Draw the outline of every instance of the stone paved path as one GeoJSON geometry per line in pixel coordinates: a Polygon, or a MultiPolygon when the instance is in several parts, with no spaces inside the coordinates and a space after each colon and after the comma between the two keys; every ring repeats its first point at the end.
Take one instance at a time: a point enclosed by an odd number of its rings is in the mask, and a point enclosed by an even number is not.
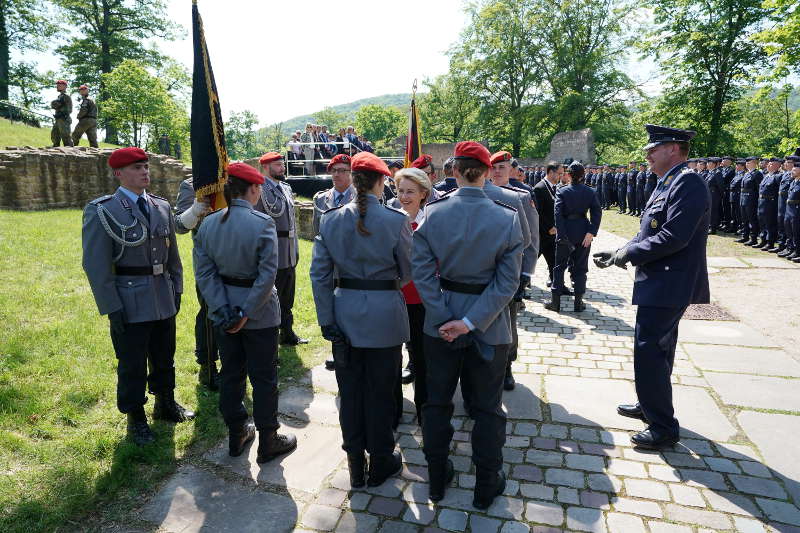
{"type": "MultiPolygon", "coordinates": [[[[616,403],[633,400],[632,328],[635,310],[630,304],[632,272],[618,269],[597,270],[591,266],[587,312],[554,314],[542,308],[544,268],[538,270],[533,298],[519,318],[520,356],[514,367],[518,382],[516,390],[503,395],[508,418],[504,468],[510,478],[504,495],[485,513],[471,507],[474,470],[470,460],[470,423],[457,399],[452,455],[458,473],[444,500],[435,506],[428,503],[425,462],[413,407],[408,399],[397,437],[404,459],[403,473],[375,489],[351,491],[337,424],[336,385],[333,373],[315,367],[304,382],[283,390],[280,403],[283,422],[298,434],[299,448],[294,454],[262,467],[255,462],[255,444],[243,458],[227,457],[225,442],[194,463],[181,468],[137,515],[143,530],[179,532],[321,531],[358,532],[466,531],[492,533],[591,531],[670,533],[724,531],[758,532],[771,531],[800,532],[800,446],[800,363],[755,330],[737,322],[683,321],[673,377],[677,415],[683,428],[681,444],[661,453],[637,451],[630,446],[629,435],[643,427],[640,422],[615,415],[616,403]]],[[[594,248],[612,248],[622,240],[602,232],[594,248]]],[[[411,386],[405,386],[406,398],[412,397],[411,386]]]]}

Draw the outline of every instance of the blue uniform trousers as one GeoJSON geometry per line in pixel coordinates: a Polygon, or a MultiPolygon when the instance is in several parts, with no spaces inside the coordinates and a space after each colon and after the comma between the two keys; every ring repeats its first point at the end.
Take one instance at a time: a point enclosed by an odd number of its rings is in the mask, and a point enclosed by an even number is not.
{"type": "Polygon", "coordinates": [[[758,238],[760,232],[758,214],[757,197],[752,193],[742,193],[740,197],[741,214],[742,218],[744,232],[744,236],[754,240],[758,238]]]}
{"type": "Polygon", "coordinates": [[[620,212],[627,212],[627,201],[626,190],[624,187],[620,187],[617,189],[618,205],[619,203],[620,212]]]}
{"type": "Polygon", "coordinates": [[[454,350],[442,339],[425,335],[423,340],[427,365],[427,379],[428,395],[427,402],[423,407],[423,432],[424,452],[428,463],[443,463],[447,459],[454,430],[451,421],[454,409],[453,396],[460,377],[467,382],[461,385],[469,391],[470,412],[475,422],[472,433],[472,459],[478,470],[497,472],[503,467],[502,449],[505,442],[506,416],[501,407],[503,384],[507,362],[507,345],[495,345],[495,355],[491,361],[484,360],[474,345],[461,349],[454,350]]]}
{"type": "Polygon", "coordinates": [[[779,195],[778,199],[777,216],[777,241],[785,244],[790,237],[786,232],[784,221],[787,207],[787,196],[779,195]]]}
{"type": "Polygon", "coordinates": [[[678,335],[679,322],[687,307],[675,308],[665,308],[639,305],[637,312],[635,327],[634,352],[634,366],[636,391],[641,408],[651,427],[662,435],[677,436],[679,431],[679,425],[674,413],[671,378],[678,335]]]}
{"type": "Polygon", "coordinates": [[[777,199],[772,200],[760,199],[758,205],[758,221],[765,240],[769,243],[774,244],[777,238],[777,231],[778,227],[777,216],[777,199]]]}
{"type": "Polygon", "coordinates": [[[789,207],[786,212],[784,219],[784,223],[786,236],[786,243],[788,248],[795,250],[797,250],[800,243],[800,210],[796,207],[789,207]]]}
{"type": "Polygon", "coordinates": [[[234,334],[225,333],[221,328],[216,327],[215,332],[220,351],[221,361],[219,407],[225,423],[231,428],[239,427],[247,421],[248,413],[244,403],[247,377],[252,385],[253,420],[258,431],[268,432],[277,431],[279,424],[277,419],[278,395],[277,363],[278,337],[278,328],[243,329],[234,334]]]}
{"type": "Polygon", "coordinates": [[[553,271],[553,275],[552,290],[561,292],[564,288],[564,273],[569,268],[574,294],[577,296],[584,294],[586,290],[586,286],[588,269],[588,261],[591,247],[583,247],[581,243],[574,244],[567,241],[560,241],[556,243],[555,260],[555,265],[553,271]]]}
{"type": "Polygon", "coordinates": [[[738,192],[733,192],[733,190],[730,194],[729,204],[730,202],[730,216],[728,220],[733,224],[732,230],[736,231],[741,228],[741,217],[740,196],[738,192]]]}

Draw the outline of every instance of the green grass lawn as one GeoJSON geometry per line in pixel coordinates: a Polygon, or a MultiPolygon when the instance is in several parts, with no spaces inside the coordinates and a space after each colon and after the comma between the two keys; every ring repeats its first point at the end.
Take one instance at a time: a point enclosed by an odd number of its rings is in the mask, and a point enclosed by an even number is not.
{"type": "MultiPolygon", "coordinates": [[[[53,146],[50,136],[51,130],[49,126],[38,128],[30,126],[17,122],[12,122],[3,118],[0,121],[0,149],[5,149],[6,146],[32,146],[36,148],[53,146]]],[[[105,148],[115,148],[115,145],[100,142],[98,147],[105,148]]],[[[79,145],[88,146],[88,141],[84,135],[79,145]]]]}
{"type": "MultiPolygon", "coordinates": [[[[708,235],[707,256],[712,257],[719,257],[766,256],[775,257],[774,254],[767,254],[735,242],[740,236],[729,234],[720,234],[716,235],[708,235]]],[[[616,209],[604,210],[600,228],[625,238],[631,238],[638,233],[640,219],[636,217],[619,214],[616,209]]]]}
{"type": "MultiPolygon", "coordinates": [[[[185,295],[177,326],[177,399],[198,412],[196,421],[175,425],[160,422],[152,425],[158,442],[141,450],[124,440],[126,418],[115,409],[116,361],[108,334],[108,319],[99,316],[81,266],[81,213],[80,209],[37,212],[0,211],[0,343],[0,532],[79,531],[88,523],[123,517],[154,484],[175,470],[179,462],[198,456],[225,436],[225,428],[217,409],[217,395],[197,386],[193,325],[197,308],[191,264],[191,236],[178,236],[184,268],[185,295]]],[[[281,348],[281,383],[291,382],[325,358],[327,343],[319,336],[308,275],[311,243],[302,241],[295,310],[295,325],[299,335],[312,339],[310,344],[295,349],[281,348]]],[[[153,401],[145,409],[150,414],[153,401]]]]}

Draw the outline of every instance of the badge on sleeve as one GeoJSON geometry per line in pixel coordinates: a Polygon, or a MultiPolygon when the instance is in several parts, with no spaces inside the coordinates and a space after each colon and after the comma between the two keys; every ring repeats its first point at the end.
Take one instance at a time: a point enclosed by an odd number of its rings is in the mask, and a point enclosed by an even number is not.
{"type": "Polygon", "coordinates": [[[656,229],[658,226],[658,222],[656,219],[652,219],[650,225],[652,229],[656,229]]]}

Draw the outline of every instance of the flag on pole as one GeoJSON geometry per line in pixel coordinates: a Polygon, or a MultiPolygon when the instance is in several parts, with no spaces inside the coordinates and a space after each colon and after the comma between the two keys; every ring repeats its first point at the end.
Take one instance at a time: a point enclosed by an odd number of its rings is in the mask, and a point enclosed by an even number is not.
{"type": "Polygon", "coordinates": [[[204,33],[202,21],[197,6],[197,0],[193,0],[192,12],[194,60],[192,95],[191,126],[190,136],[191,144],[193,187],[198,198],[211,196],[213,210],[225,207],[225,202],[222,194],[227,178],[228,156],[226,148],[219,99],[204,33]]]}
{"type": "Polygon", "coordinates": [[[419,120],[418,111],[416,105],[415,98],[417,87],[417,81],[415,80],[413,85],[409,119],[409,127],[406,144],[404,166],[408,169],[413,161],[422,155],[421,143],[421,139],[419,131],[419,120]]]}

